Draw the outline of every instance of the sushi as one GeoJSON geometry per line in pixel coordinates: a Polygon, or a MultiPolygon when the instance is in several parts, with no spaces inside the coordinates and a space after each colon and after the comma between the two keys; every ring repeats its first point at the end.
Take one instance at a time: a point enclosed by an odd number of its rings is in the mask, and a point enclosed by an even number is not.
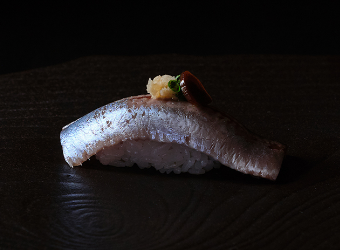
{"type": "Polygon", "coordinates": [[[285,152],[286,147],[280,143],[262,138],[250,132],[233,118],[208,105],[212,100],[199,81],[188,70],[177,77],[163,76],[149,80],[147,89],[150,94],[128,97],[106,105],[95,110],[64,127],[60,134],[61,143],[65,160],[71,167],[80,165],[94,154],[102,164],[120,167],[136,164],[141,168],[153,167],[163,173],[179,173],[186,172],[194,174],[202,174],[222,164],[243,173],[274,180],[277,178],[285,152]]]}

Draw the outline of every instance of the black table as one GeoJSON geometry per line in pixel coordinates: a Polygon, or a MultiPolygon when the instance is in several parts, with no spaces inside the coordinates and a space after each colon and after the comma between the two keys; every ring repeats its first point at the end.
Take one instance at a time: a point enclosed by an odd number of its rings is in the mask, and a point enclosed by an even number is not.
{"type": "Polygon", "coordinates": [[[1,127],[0,154],[0,249],[282,249],[340,249],[340,217],[340,89],[339,85],[340,57],[336,56],[253,55],[189,56],[173,55],[136,56],[99,56],[85,57],[58,65],[0,76],[0,123],[1,127]],[[137,167],[123,168],[103,166],[92,157],[80,167],[70,168],[64,160],[58,136],[63,126],[101,106],[128,96],[146,93],[145,86],[150,77],[165,74],[176,75],[185,70],[189,70],[199,78],[213,98],[213,104],[233,116],[252,131],[262,136],[286,144],[289,148],[278,179],[274,182],[245,175],[224,167],[199,176],[187,174],[162,174],[153,169],[142,170],[137,167]]]}

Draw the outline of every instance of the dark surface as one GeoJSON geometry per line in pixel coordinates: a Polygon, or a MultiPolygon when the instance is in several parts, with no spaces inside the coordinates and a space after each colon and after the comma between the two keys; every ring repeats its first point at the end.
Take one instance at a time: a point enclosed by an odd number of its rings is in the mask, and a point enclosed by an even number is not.
{"type": "Polygon", "coordinates": [[[340,93],[339,80],[340,58],[336,56],[289,56],[264,55],[206,56],[156,55],[152,56],[116,56],[86,57],[58,65],[0,76],[0,121],[1,131],[0,150],[0,249],[340,249],[340,188],[340,93]],[[161,74],[176,75],[188,69],[199,78],[213,99],[213,104],[233,116],[255,133],[286,144],[289,149],[277,181],[273,182],[244,175],[225,167],[200,176],[185,174],[161,174],[152,169],[103,167],[93,158],[81,167],[70,168],[63,159],[59,136],[62,127],[98,107],[127,96],[143,94],[148,78],[161,74]]]}

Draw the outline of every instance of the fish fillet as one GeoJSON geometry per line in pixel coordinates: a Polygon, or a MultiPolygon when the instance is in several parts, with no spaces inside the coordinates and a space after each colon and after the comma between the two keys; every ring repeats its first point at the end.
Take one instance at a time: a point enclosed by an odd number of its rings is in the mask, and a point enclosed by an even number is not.
{"type": "Polygon", "coordinates": [[[222,164],[241,172],[273,180],[277,178],[285,152],[285,146],[280,143],[261,138],[251,133],[232,118],[210,107],[198,107],[187,102],[151,99],[150,95],[142,95],[122,99],[99,108],[68,125],[63,128],[60,135],[61,143],[65,160],[71,167],[79,165],[104,148],[129,140],[152,140],[160,142],[168,142],[182,144],[211,156],[222,164]]]}

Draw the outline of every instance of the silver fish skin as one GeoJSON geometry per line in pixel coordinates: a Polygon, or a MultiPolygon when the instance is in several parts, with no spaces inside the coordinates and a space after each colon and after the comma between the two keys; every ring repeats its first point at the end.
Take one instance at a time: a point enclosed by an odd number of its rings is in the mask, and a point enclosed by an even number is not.
{"type": "Polygon", "coordinates": [[[150,95],[142,95],[122,99],[99,108],[64,127],[61,132],[60,138],[65,160],[71,167],[79,165],[104,148],[114,145],[127,140],[153,140],[161,142],[169,142],[182,144],[211,156],[222,164],[243,173],[275,180],[279,173],[285,152],[285,146],[280,143],[261,138],[251,133],[234,119],[210,107],[199,107],[186,102],[152,99],[150,95]]]}

